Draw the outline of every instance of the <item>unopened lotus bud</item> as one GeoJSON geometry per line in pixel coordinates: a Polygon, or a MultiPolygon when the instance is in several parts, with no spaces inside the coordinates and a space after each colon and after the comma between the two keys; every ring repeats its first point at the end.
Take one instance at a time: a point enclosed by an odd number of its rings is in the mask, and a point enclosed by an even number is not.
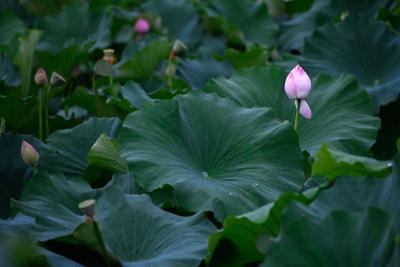
{"type": "Polygon", "coordinates": [[[305,71],[299,66],[301,65],[297,65],[291,70],[286,79],[285,84],[285,91],[287,95],[290,99],[306,99],[311,89],[311,81],[309,77],[305,71]]]}
{"type": "Polygon", "coordinates": [[[48,81],[48,77],[46,72],[43,68],[39,68],[36,72],[34,76],[34,80],[37,86],[43,86],[47,85],[48,81]]]}
{"type": "Polygon", "coordinates": [[[30,144],[24,140],[22,143],[21,148],[21,155],[24,162],[28,165],[33,166],[37,165],[37,164],[39,160],[39,154],[35,148],[30,144]]]}
{"type": "Polygon", "coordinates": [[[93,219],[95,214],[95,202],[97,202],[93,199],[87,199],[89,200],[82,201],[78,206],[79,208],[88,218],[93,219]]]}
{"type": "Polygon", "coordinates": [[[112,65],[116,62],[116,58],[114,56],[114,49],[105,49],[103,50],[103,54],[104,54],[102,59],[109,64],[112,65]]]}
{"type": "Polygon", "coordinates": [[[176,54],[180,54],[187,50],[187,46],[181,41],[180,40],[176,40],[173,45],[173,52],[176,54]]]}
{"type": "Polygon", "coordinates": [[[143,34],[147,33],[150,29],[150,24],[147,20],[143,18],[139,18],[136,22],[134,28],[134,30],[136,33],[143,34]]]}
{"type": "Polygon", "coordinates": [[[56,72],[53,72],[51,76],[50,82],[51,86],[58,86],[66,82],[65,78],[56,72]]]}

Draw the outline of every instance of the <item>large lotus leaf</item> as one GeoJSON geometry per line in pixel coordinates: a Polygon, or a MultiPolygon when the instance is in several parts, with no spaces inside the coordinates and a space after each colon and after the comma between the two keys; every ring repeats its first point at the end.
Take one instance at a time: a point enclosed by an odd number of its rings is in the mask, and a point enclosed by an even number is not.
{"type": "Polygon", "coordinates": [[[240,107],[229,100],[220,98],[213,94],[194,92],[189,94],[147,105],[138,111],[131,114],[125,120],[120,135],[121,152],[137,182],[149,192],[168,184],[175,188],[177,205],[188,211],[196,211],[213,210],[219,219],[231,214],[239,214],[251,210],[274,200],[283,192],[299,190],[304,179],[302,171],[302,160],[295,132],[287,122],[279,122],[271,109],[261,108],[248,109],[240,107]]]}
{"type": "Polygon", "coordinates": [[[151,13],[161,17],[161,21],[163,26],[167,28],[169,37],[173,40],[178,39],[182,41],[186,44],[190,46],[194,44],[199,41],[201,32],[200,23],[200,17],[192,1],[188,0],[166,0],[162,1],[152,0],[146,2],[143,6],[144,10],[151,12],[151,13]],[[178,15],[170,15],[172,14],[180,14],[178,15]]]}
{"type": "Polygon", "coordinates": [[[0,136],[0,181],[1,185],[0,190],[0,218],[7,218],[10,214],[10,199],[13,198],[17,199],[22,191],[25,184],[32,174],[32,170],[30,166],[26,165],[23,161],[21,155],[21,145],[23,140],[26,140],[38,149],[39,145],[38,141],[30,136],[25,136],[8,133],[2,133],[0,136]]]}
{"type": "Polygon", "coordinates": [[[209,253],[206,259],[208,266],[216,266],[220,267],[225,266],[230,267],[239,266],[244,266],[246,263],[259,262],[264,259],[264,255],[268,241],[268,236],[277,236],[280,229],[280,217],[288,202],[297,200],[301,202],[308,203],[318,190],[313,190],[312,192],[308,192],[307,195],[290,193],[283,194],[275,201],[253,211],[239,216],[230,216],[224,220],[223,228],[209,237],[209,253]]]}
{"type": "Polygon", "coordinates": [[[276,24],[272,20],[268,13],[267,5],[263,2],[254,3],[254,1],[248,0],[216,0],[210,1],[210,5],[213,12],[209,11],[210,15],[220,15],[225,17],[228,21],[230,23],[239,29],[246,42],[251,43],[259,43],[271,45],[275,43],[275,38],[278,28],[276,24]]]}
{"type": "MultiPolygon", "coordinates": [[[[339,210],[345,210],[351,212],[359,212],[363,211],[370,206],[374,206],[383,209],[394,218],[396,231],[400,233],[400,207],[398,204],[400,200],[400,157],[398,154],[393,161],[393,173],[388,177],[381,179],[362,177],[344,177],[337,179],[332,187],[321,192],[313,203],[307,209],[304,205],[294,204],[289,206],[287,219],[296,217],[294,213],[306,214],[310,217],[314,217],[318,219],[322,217],[327,216],[330,211],[339,210]]],[[[351,174],[352,170],[348,173],[351,174]]]]}
{"type": "Polygon", "coordinates": [[[120,120],[115,118],[93,118],[71,129],[61,130],[55,132],[47,139],[48,143],[45,148],[46,154],[43,165],[46,169],[54,172],[59,171],[68,174],[80,176],[88,166],[87,159],[88,153],[89,151],[101,134],[105,133],[108,137],[115,137],[118,133],[120,125],[120,120]]]}
{"type": "Polygon", "coordinates": [[[313,33],[317,27],[329,21],[330,14],[329,13],[329,4],[330,0],[314,0],[313,4],[309,10],[304,13],[296,14],[288,19],[281,22],[280,27],[280,31],[278,37],[278,44],[280,48],[286,51],[295,50],[302,50],[305,39],[313,33]]]}
{"type": "Polygon", "coordinates": [[[391,254],[395,248],[394,236],[391,227],[392,223],[387,213],[380,209],[376,208],[370,208],[363,215],[352,214],[342,211],[334,211],[321,221],[315,221],[309,218],[301,218],[284,227],[282,233],[278,239],[272,242],[267,251],[267,257],[265,263],[261,266],[333,266],[337,267],[354,266],[386,266],[390,259],[391,254]]]}
{"type": "Polygon", "coordinates": [[[149,44],[143,48],[134,53],[131,59],[121,65],[118,70],[118,77],[128,79],[132,79],[136,81],[142,81],[150,79],[154,74],[154,70],[160,63],[163,59],[167,59],[169,54],[171,50],[171,46],[169,42],[160,40],[161,41],[154,41],[149,44]]]}
{"type": "Polygon", "coordinates": [[[178,73],[183,79],[189,83],[192,88],[198,89],[205,85],[210,78],[215,78],[219,76],[228,77],[232,76],[233,69],[232,65],[227,61],[219,62],[211,58],[207,57],[204,57],[192,60],[186,59],[179,61],[178,69],[178,73]]]}
{"type": "Polygon", "coordinates": [[[323,145],[316,155],[312,168],[312,176],[325,176],[331,179],[341,176],[358,176],[381,177],[387,177],[391,172],[392,163],[383,161],[378,161],[372,158],[357,156],[333,149],[328,148],[326,145],[323,145]]]}
{"type": "Polygon", "coordinates": [[[107,187],[94,190],[87,183],[80,179],[70,179],[59,174],[49,175],[45,173],[41,173],[31,180],[20,201],[15,202],[16,207],[23,213],[36,219],[37,228],[34,232],[40,240],[46,240],[64,236],[71,235],[84,242],[88,242],[93,239],[93,233],[83,230],[88,223],[81,224],[86,220],[78,208],[78,204],[83,200],[90,198],[96,199],[96,208],[95,220],[99,227],[103,241],[109,255],[119,260],[123,266],[197,266],[207,252],[207,237],[216,228],[201,215],[189,217],[180,217],[161,210],[153,204],[147,195],[124,195],[120,189],[111,183],[107,187]]]}
{"type": "Polygon", "coordinates": [[[307,70],[316,73],[322,71],[334,75],[338,75],[342,73],[349,73],[355,75],[362,86],[366,88],[377,108],[390,102],[396,99],[400,91],[400,78],[398,74],[400,70],[400,34],[393,31],[383,22],[373,21],[365,16],[351,16],[337,24],[329,23],[314,33],[307,41],[304,48],[304,52],[303,63],[307,70]]]}
{"type": "Polygon", "coordinates": [[[181,217],[163,211],[153,204],[151,202],[149,197],[145,195],[126,195],[124,200],[122,196],[117,197],[110,194],[105,194],[103,198],[99,201],[99,205],[106,201],[109,210],[103,214],[99,214],[98,222],[103,234],[104,241],[108,249],[112,255],[120,260],[123,266],[150,266],[155,267],[172,266],[177,267],[198,266],[201,261],[207,253],[207,243],[208,235],[215,230],[214,226],[200,214],[190,217],[181,217]],[[119,219],[122,215],[123,219],[119,219]]]}
{"type": "MultiPolygon", "coordinates": [[[[298,132],[301,148],[308,151],[314,156],[321,144],[326,143],[331,147],[335,147],[358,154],[366,154],[374,142],[379,124],[379,119],[372,116],[373,108],[368,96],[365,91],[359,88],[354,78],[350,76],[343,76],[335,78],[324,75],[320,75],[313,80],[312,90],[307,100],[312,110],[313,116],[309,121],[300,117],[298,132]]],[[[293,121],[295,108],[293,102],[289,100],[284,91],[285,78],[287,74],[282,69],[274,67],[256,68],[237,71],[230,79],[219,78],[213,81],[206,86],[205,90],[215,92],[222,96],[231,98],[241,105],[247,107],[272,107],[276,112],[279,119],[293,121]]]]}
{"type": "Polygon", "coordinates": [[[97,48],[104,48],[110,43],[110,26],[112,18],[110,14],[106,14],[105,12],[101,12],[90,10],[88,4],[76,5],[66,7],[58,14],[45,17],[39,22],[38,27],[45,32],[38,45],[38,49],[49,52],[54,54],[71,45],[76,44],[89,51],[91,51],[97,48]]]}
{"type": "Polygon", "coordinates": [[[25,30],[24,24],[12,13],[5,11],[1,11],[0,14],[0,46],[8,44],[11,40],[12,39],[19,34],[23,33],[25,30]]]}
{"type": "Polygon", "coordinates": [[[0,54],[0,81],[4,81],[4,84],[8,86],[16,86],[20,85],[21,81],[21,78],[19,74],[15,68],[12,64],[9,58],[0,54]]]}

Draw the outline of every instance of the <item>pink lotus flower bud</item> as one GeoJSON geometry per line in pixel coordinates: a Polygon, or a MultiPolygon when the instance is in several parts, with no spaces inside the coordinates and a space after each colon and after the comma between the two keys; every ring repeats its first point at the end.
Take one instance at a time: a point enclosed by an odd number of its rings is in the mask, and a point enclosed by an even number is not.
{"type": "Polygon", "coordinates": [[[150,29],[150,24],[146,19],[140,18],[136,21],[134,28],[134,31],[138,33],[143,34],[147,33],[150,29]]]}
{"type": "Polygon", "coordinates": [[[37,164],[39,160],[39,155],[36,149],[30,144],[24,140],[23,141],[21,147],[21,155],[24,162],[28,165],[33,166],[37,164]]]}
{"type": "Polygon", "coordinates": [[[290,99],[306,99],[311,89],[311,81],[309,77],[305,71],[299,66],[301,65],[297,65],[291,70],[286,79],[285,84],[285,91],[287,95],[290,99]]]}
{"type": "Polygon", "coordinates": [[[305,100],[301,100],[300,103],[299,113],[305,118],[307,119],[311,119],[312,115],[312,112],[308,104],[305,100]]]}
{"type": "Polygon", "coordinates": [[[48,83],[48,79],[46,71],[42,68],[39,68],[36,72],[34,76],[34,80],[37,85],[39,86],[43,86],[47,84],[48,83]]]}

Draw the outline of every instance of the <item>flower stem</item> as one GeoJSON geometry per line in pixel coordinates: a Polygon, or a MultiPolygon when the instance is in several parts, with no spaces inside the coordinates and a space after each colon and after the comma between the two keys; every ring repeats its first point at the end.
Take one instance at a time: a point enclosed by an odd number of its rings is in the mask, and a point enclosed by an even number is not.
{"type": "Polygon", "coordinates": [[[42,105],[42,90],[43,89],[39,88],[38,95],[38,111],[39,129],[39,139],[42,140],[43,140],[43,122],[42,105]]]}
{"type": "Polygon", "coordinates": [[[95,75],[94,73],[92,76],[92,87],[95,95],[96,109],[96,113],[97,117],[99,114],[100,108],[100,104],[99,100],[100,102],[98,91],[96,86],[95,75]]]}
{"type": "Polygon", "coordinates": [[[297,132],[298,126],[299,115],[300,105],[300,100],[296,99],[295,102],[296,109],[295,116],[294,124],[294,128],[297,132]]]}
{"type": "Polygon", "coordinates": [[[51,85],[50,87],[46,87],[44,88],[45,92],[44,110],[45,112],[45,137],[46,139],[49,135],[49,126],[48,111],[49,97],[49,93],[51,89],[51,85]]]}
{"type": "Polygon", "coordinates": [[[113,86],[113,79],[111,74],[109,77],[109,82],[111,89],[113,86]]]}

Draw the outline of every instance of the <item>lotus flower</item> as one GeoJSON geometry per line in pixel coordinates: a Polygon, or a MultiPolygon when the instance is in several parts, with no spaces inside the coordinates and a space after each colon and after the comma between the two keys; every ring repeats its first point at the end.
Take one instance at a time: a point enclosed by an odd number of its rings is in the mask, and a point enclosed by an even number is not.
{"type": "Polygon", "coordinates": [[[48,77],[46,72],[43,68],[39,68],[36,72],[34,76],[34,80],[37,86],[43,86],[47,84],[48,82],[48,77]]]}
{"type": "Polygon", "coordinates": [[[134,28],[135,32],[142,34],[143,34],[147,33],[150,29],[150,24],[146,19],[140,18],[136,21],[134,28]]]}
{"type": "Polygon", "coordinates": [[[30,144],[24,140],[22,143],[21,148],[21,155],[24,162],[28,165],[33,166],[37,164],[39,160],[39,155],[36,149],[30,144]]]}
{"type": "Polygon", "coordinates": [[[309,77],[306,72],[302,69],[300,65],[297,65],[291,70],[286,79],[285,84],[285,91],[289,99],[293,99],[299,102],[300,106],[299,111],[302,116],[308,119],[312,118],[312,113],[310,107],[304,99],[307,98],[311,90],[311,81],[309,77]]]}

